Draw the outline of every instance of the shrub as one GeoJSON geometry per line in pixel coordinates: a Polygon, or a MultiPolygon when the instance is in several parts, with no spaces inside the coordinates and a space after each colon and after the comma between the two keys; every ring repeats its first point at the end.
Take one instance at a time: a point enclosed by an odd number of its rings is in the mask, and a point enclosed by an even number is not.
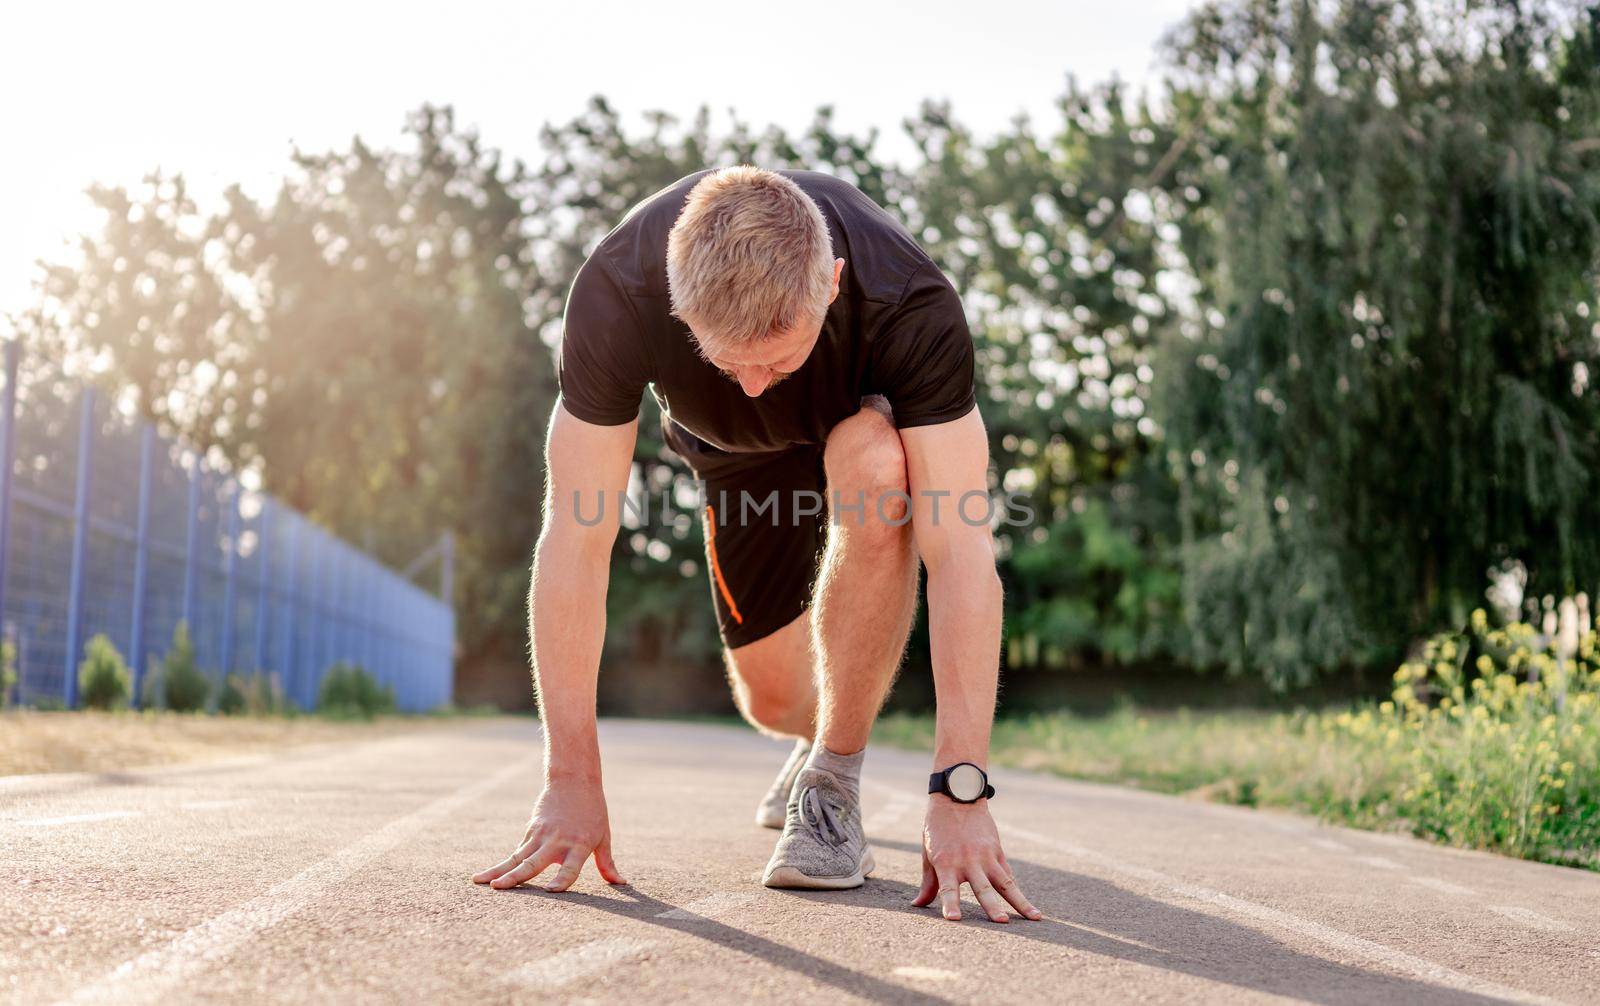
{"type": "Polygon", "coordinates": [[[341,718],[356,718],[369,719],[380,714],[392,712],[395,707],[395,698],[392,689],[382,686],[364,668],[341,662],[328,669],[319,687],[318,710],[321,714],[341,718]]]}
{"type": "Polygon", "coordinates": [[[144,701],[147,708],[165,708],[173,711],[187,712],[204,710],[211,690],[211,683],[196,664],[194,650],[186,624],[180,621],[174,631],[172,643],[161,664],[152,668],[146,679],[144,701]]]}
{"type": "Polygon", "coordinates": [[[267,716],[279,714],[285,710],[284,698],[275,676],[260,672],[249,675],[230,675],[225,679],[218,697],[218,711],[225,715],[238,715],[267,716]]]}
{"type": "Polygon", "coordinates": [[[164,672],[161,662],[152,657],[147,667],[140,686],[140,700],[141,708],[151,710],[165,708],[164,672]]]}
{"type": "Polygon", "coordinates": [[[1593,862],[1600,851],[1600,635],[1586,624],[1579,629],[1569,601],[1559,631],[1542,632],[1521,621],[1491,629],[1484,611],[1475,611],[1465,631],[1438,635],[1396,672],[1393,700],[1380,707],[1370,726],[1405,763],[1394,798],[1399,812],[1420,833],[1453,843],[1499,849],[1520,856],[1555,861],[1593,862]]]}
{"type": "Polygon", "coordinates": [[[269,673],[259,672],[251,676],[251,685],[247,693],[247,709],[253,715],[263,716],[285,714],[288,710],[288,705],[277,676],[269,673]]]}
{"type": "Polygon", "coordinates": [[[247,696],[248,684],[238,676],[230,674],[226,676],[220,687],[217,702],[217,712],[229,716],[242,714],[247,712],[248,701],[247,696]]]}
{"type": "Polygon", "coordinates": [[[131,693],[131,677],[123,658],[109,638],[103,633],[94,635],[88,642],[85,657],[80,665],[78,676],[80,702],[86,707],[104,710],[119,709],[127,706],[131,693]]]}
{"type": "Polygon", "coordinates": [[[14,643],[7,639],[0,642],[0,709],[7,708],[12,704],[12,690],[17,685],[16,657],[17,651],[14,643]]]}

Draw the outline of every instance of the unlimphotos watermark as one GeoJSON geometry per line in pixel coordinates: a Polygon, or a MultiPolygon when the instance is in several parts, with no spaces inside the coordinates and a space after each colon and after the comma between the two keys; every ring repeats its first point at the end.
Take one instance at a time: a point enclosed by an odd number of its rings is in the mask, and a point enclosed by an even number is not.
{"type": "Polygon", "coordinates": [[[723,489],[709,494],[703,480],[691,480],[688,492],[680,485],[654,493],[619,491],[611,492],[574,490],[570,496],[574,519],[583,526],[597,526],[607,519],[608,510],[629,525],[650,524],[655,513],[661,523],[672,524],[690,508],[696,513],[715,512],[719,526],[794,526],[823,517],[834,524],[852,521],[859,526],[872,519],[896,527],[909,523],[915,515],[936,527],[952,517],[971,527],[1027,527],[1035,523],[1037,515],[1027,495],[1013,491],[996,495],[976,488],[958,494],[948,490],[922,489],[913,494],[903,490],[889,490],[870,496],[859,490],[850,498],[836,490],[825,493],[812,490],[731,491],[723,489]],[[913,505],[919,499],[926,503],[921,508],[913,505]]]}

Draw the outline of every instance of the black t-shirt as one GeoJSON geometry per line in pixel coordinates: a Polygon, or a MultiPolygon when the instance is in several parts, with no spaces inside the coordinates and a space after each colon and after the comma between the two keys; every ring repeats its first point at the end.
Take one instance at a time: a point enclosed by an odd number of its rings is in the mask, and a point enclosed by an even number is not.
{"type": "Polygon", "coordinates": [[[819,339],[802,368],[754,399],[697,354],[689,327],[671,315],[666,272],[667,238],[691,190],[708,170],[689,175],[636,205],[601,242],[574,279],[566,306],[558,369],[563,404],[573,416],[598,425],[619,425],[634,419],[647,384],[672,420],[711,445],[732,452],[768,451],[822,443],[833,425],[856,412],[865,394],[886,396],[900,428],[941,423],[963,417],[975,404],[973,344],[959,297],[941,271],[900,224],[851,184],[820,172],[781,170],[817,203],[829,228],[834,256],[845,260],[839,294],[828,310],[819,339]]]}

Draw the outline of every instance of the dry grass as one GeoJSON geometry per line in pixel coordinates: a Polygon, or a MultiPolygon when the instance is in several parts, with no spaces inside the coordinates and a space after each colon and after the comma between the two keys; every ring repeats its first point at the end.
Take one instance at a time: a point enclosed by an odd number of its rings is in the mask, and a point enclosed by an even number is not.
{"type": "Polygon", "coordinates": [[[40,712],[23,710],[0,713],[0,775],[79,771],[96,772],[253,755],[300,745],[367,739],[396,733],[438,728],[452,722],[448,719],[389,717],[369,722],[333,721],[317,718],[223,717],[163,712],[40,712]]]}

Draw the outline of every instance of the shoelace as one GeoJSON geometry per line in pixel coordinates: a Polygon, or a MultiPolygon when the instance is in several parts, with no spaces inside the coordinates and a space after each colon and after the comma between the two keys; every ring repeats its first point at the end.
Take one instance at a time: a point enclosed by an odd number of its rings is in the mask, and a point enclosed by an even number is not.
{"type": "Polygon", "coordinates": [[[814,837],[833,846],[841,846],[847,841],[847,837],[835,814],[833,807],[822,795],[816,787],[805,787],[802,792],[799,800],[802,819],[814,837]],[[825,835],[824,830],[830,833],[825,835]]]}

